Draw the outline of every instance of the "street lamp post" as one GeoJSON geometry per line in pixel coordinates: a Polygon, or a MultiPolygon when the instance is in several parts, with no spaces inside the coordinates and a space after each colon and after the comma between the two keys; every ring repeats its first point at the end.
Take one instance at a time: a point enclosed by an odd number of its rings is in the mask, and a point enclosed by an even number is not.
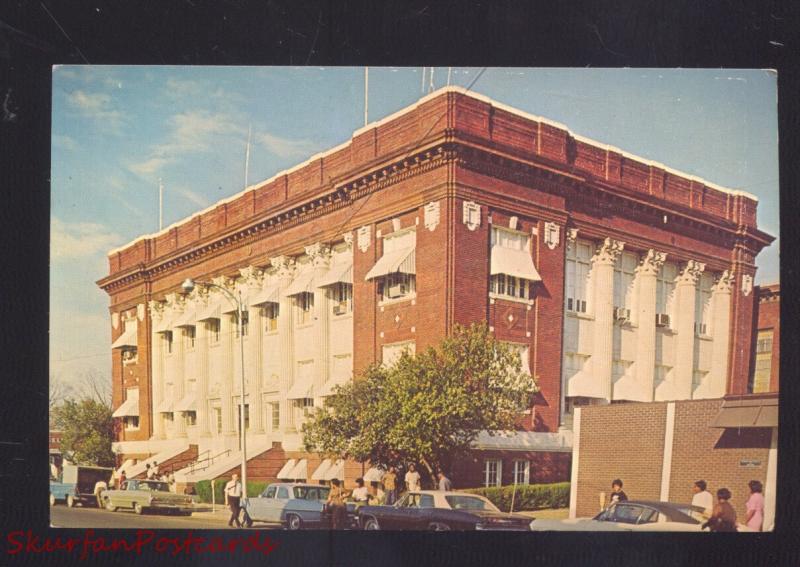
{"type": "Polygon", "coordinates": [[[238,293],[238,297],[227,289],[211,282],[197,282],[190,278],[186,278],[181,286],[186,293],[190,293],[197,285],[216,288],[235,304],[237,309],[239,332],[241,377],[241,402],[239,411],[242,460],[241,469],[243,491],[242,492],[242,507],[246,509],[247,499],[247,478],[246,467],[247,463],[246,446],[245,415],[245,367],[244,344],[244,309],[240,290],[238,293]]]}

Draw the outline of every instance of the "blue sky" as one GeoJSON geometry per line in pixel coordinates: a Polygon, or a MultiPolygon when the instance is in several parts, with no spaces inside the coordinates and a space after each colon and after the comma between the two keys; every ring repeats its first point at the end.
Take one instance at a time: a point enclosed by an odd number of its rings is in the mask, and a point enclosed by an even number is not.
{"type": "MultiPolygon", "coordinates": [[[[70,383],[88,372],[110,376],[110,328],[107,296],[94,282],[107,274],[107,251],[158,229],[158,179],[164,181],[164,227],[244,189],[244,159],[248,127],[252,126],[252,145],[248,178],[250,185],[345,141],[363,124],[364,68],[153,67],[59,66],[53,72],[51,227],[51,314],[50,343],[51,376],[70,383]]],[[[746,190],[759,198],[758,222],[761,229],[778,236],[778,177],[777,78],[773,72],[753,70],[577,69],[508,69],[487,68],[471,89],[510,106],[560,122],[580,134],[730,188],[746,190]]],[[[423,93],[421,68],[369,68],[369,119],[375,121],[416,101],[423,93]]],[[[758,256],[757,284],[778,281],[778,240],[758,256]]],[[[469,86],[481,69],[452,68],[451,85],[469,86]]],[[[448,68],[435,68],[432,83],[438,88],[447,84],[448,68]]]]}

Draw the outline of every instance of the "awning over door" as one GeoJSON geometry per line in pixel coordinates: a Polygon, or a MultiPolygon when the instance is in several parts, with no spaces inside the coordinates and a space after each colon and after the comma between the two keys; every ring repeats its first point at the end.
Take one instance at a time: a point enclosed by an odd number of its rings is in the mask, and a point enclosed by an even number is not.
{"type": "Polygon", "coordinates": [[[533,281],[541,281],[541,277],[535,267],[530,253],[524,250],[516,250],[495,245],[491,251],[491,275],[503,274],[533,281]]]}
{"type": "Polygon", "coordinates": [[[392,273],[416,274],[415,255],[415,246],[390,251],[385,253],[365,276],[365,280],[368,280],[385,276],[392,273]]]}
{"type": "Polygon", "coordinates": [[[293,477],[287,475],[294,469],[297,463],[297,459],[289,459],[281,469],[276,476],[277,479],[282,480],[292,479],[293,477]]]}
{"type": "Polygon", "coordinates": [[[139,417],[138,397],[130,397],[113,412],[112,417],[116,418],[123,417],[139,417]]]}
{"type": "Polygon", "coordinates": [[[112,345],[112,349],[127,348],[137,348],[137,328],[135,325],[131,328],[127,328],[124,332],[112,345]]]}
{"type": "Polygon", "coordinates": [[[778,400],[777,395],[773,397],[752,397],[737,399],[726,399],[711,426],[717,428],[735,428],[778,427],[778,400]]]}

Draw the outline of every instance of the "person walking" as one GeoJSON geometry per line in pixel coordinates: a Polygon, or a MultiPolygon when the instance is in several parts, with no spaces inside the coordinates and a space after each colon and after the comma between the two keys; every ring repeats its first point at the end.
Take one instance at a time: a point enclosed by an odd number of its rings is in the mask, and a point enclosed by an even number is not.
{"type": "Polygon", "coordinates": [[[154,470],[153,469],[149,463],[146,463],[146,479],[150,480],[153,479],[154,474],[154,470]]]}
{"type": "Polygon", "coordinates": [[[238,478],[238,474],[234,473],[231,479],[226,485],[224,490],[225,496],[225,502],[229,507],[231,511],[231,516],[228,522],[228,526],[231,527],[235,521],[236,527],[242,528],[239,518],[240,510],[240,505],[242,494],[242,485],[238,478]]]}
{"type": "Polygon", "coordinates": [[[717,492],[718,503],[714,508],[711,517],[701,526],[704,530],[707,526],[713,532],[736,532],[736,513],[733,507],[729,502],[732,493],[726,488],[720,488],[717,492]]]}
{"type": "Polygon", "coordinates": [[[412,462],[409,466],[408,472],[406,472],[405,477],[405,481],[406,487],[408,492],[414,492],[420,490],[420,474],[416,470],[415,466],[412,462]]]}
{"type": "Polygon", "coordinates": [[[751,480],[748,484],[751,493],[746,503],[747,514],[745,523],[750,528],[756,531],[762,531],[763,527],[764,511],[763,487],[761,482],[757,480],[751,480]]]}
{"type": "Polygon", "coordinates": [[[332,529],[336,530],[344,528],[346,523],[346,508],[344,500],[346,496],[346,492],[338,479],[335,478],[331,480],[331,486],[326,503],[331,513],[332,525],[332,529]]]}
{"type": "Polygon", "coordinates": [[[697,480],[694,484],[692,489],[694,493],[691,504],[700,507],[704,509],[703,514],[704,518],[709,518],[713,511],[714,503],[712,494],[707,489],[707,483],[703,480],[697,480]]]}
{"type": "Polygon", "coordinates": [[[396,469],[393,465],[386,474],[385,472],[382,480],[386,496],[386,505],[392,505],[395,503],[397,495],[396,485],[397,479],[397,473],[396,469]]]}
{"type": "Polygon", "coordinates": [[[448,477],[447,477],[443,471],[439,471],[437,477],[438,475],[438,486],[440,491],[452,491],[452,483],[448,477]]]}
{"type": "Polygon", "coordinates": [[[621,479],[616,479],[612,481],[612,491],[610,499],[610,505],[618,502],[627,501],[628,497],[622,489],[623,483],[621,479]]]}

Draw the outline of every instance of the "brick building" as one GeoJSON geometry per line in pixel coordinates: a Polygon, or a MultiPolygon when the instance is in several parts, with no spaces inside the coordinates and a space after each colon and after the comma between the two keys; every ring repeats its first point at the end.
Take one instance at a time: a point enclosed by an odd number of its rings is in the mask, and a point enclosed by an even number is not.
{"type": "Polygon", "coordinates": [[[574,423],[574,442],[570,512],[573,517],[591,516],[598,512],[603,493],[608,494],[612,478],[623,478],[627,495],[633,499],[691,502],[693,482],[705,479],[712,493],[725,486],[733,493],[732,502],[741,522],[746,514],[745,503],[749,494],[748,481],[759,480],[764,485],[765,507],[764,530],[774,528],[778,435],[778,384],[780,288],[777,284],[754,288],[756,296],[750,386],[745,394],[731,392],[718,399],[656,403],[637,403],[580,409],[574,423]]]}
{"type": "MultiPolygon", "coordinates": [[[[350,140],[155,234],[143,236],[109,254],[109,275],[97,283],[110,295],[114,414],[124,423],[115,449],[126,459],[167,461],[197,455],[180,473],[186,482],[220,475],[238,463],[238,411],[246,412],[249,454],[263,462],[261,477],[323,479],[364,469],[357,463],[324,463],[302,452],[299,427],[310,407],[321,405],[334,386],[375,361],[391,364],[404,349],[413,353],[438,342],[458,323],[486,320],[498,339],[512,344],[541,387],[535,403],[522,418],[520,431],[501,436],[481,434],[472,460],[454,467],[457,486],[568,478],[575,408],[621,401],[702,399],[747,392],[753,328],[755,255],[773,239],[756,228],[756,198],[746,193],[727,189],[572,133],[563,125],[513,109],[479,95],[448,87],[430,94],[413,105],[356,131],[350,140]],[[199,286],[189,295],[180,293],[184,278],[209,281],[241,296],[249,314],[244,342],[247,389],[242,400],[235,305],[214,289],[199,286]]],[[[143,460],[128,472],[141,472],[143,460]]]]}

